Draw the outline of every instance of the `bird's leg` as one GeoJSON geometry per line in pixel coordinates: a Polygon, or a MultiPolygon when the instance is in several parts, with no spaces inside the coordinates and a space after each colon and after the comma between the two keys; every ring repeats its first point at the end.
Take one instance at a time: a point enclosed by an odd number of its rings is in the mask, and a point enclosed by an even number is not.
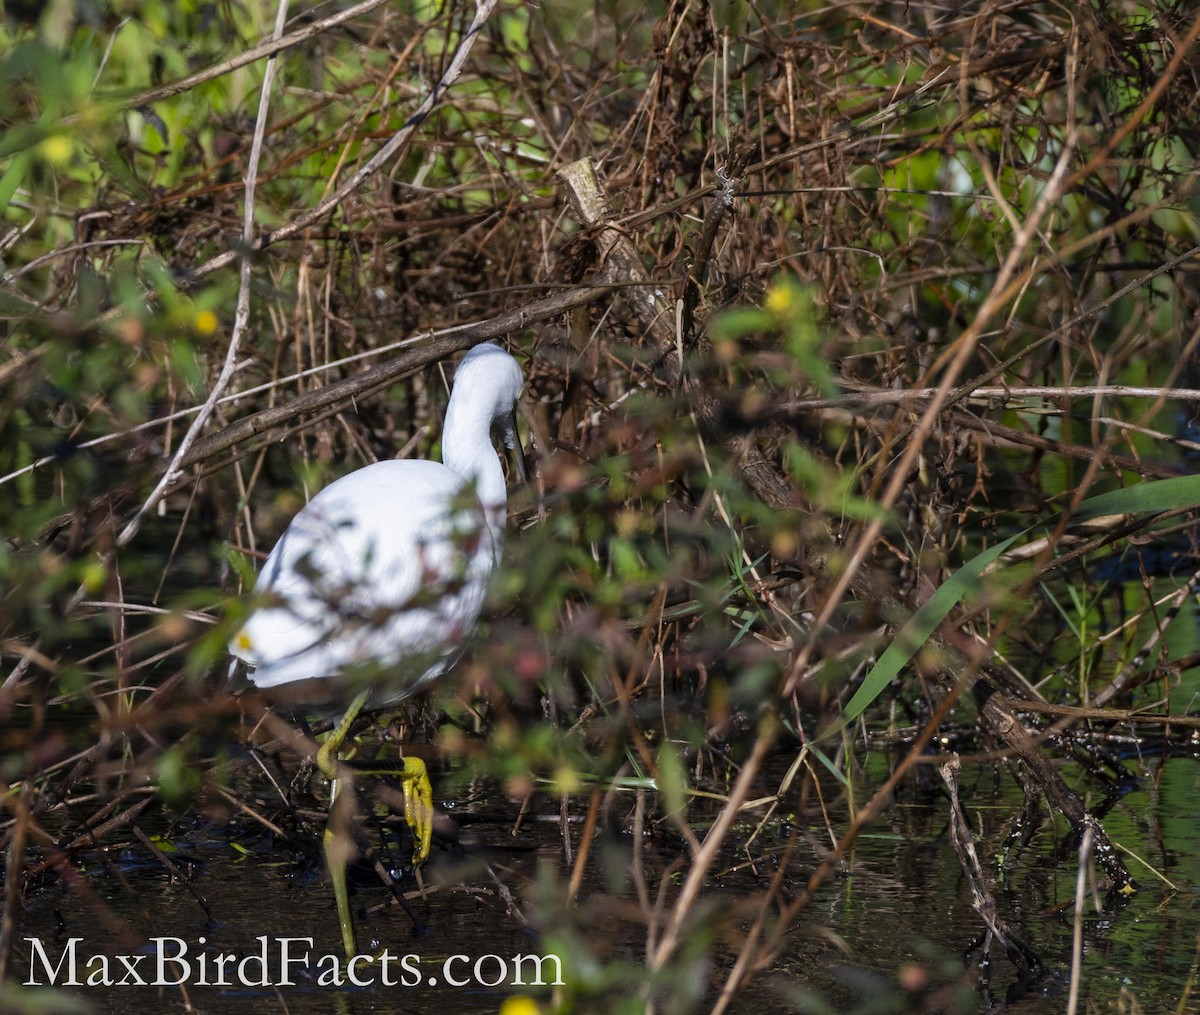
{"type": "Polygon", "coordinates": [[[369,692],[363,691],[354,699],[337,725],[329,734],[317,753],[317,766],[331,785],[331,809],[324,834],[323,845],[335,897],[346,956],[350,958],[356,954],[356,942],[347,888],[346,872],[347,864],[353,852],[353,832],[353,810],[352,795],[340,795],[339,751],[350,729],[369,699],[369,692]],[[349,803],[350,811],[344,809],[349,803]]]}
{"type": "Polygon", "coordinates": [[[347,864],[354,854],[352,823],[354,818],[351,792],[338,793],[339,786],[336,781],[331,784],[331,812],[324,832],[323,846],[333,888],[345,953],[348,960],[357,954],[356,940],[347,887],[347,864]]]}
{"type": "Polygon", "coordinates": [[[414,866],[418,866],[426,860],[430,851],[432,834],[432,788],[425,764],[420,758],[408,756],[390,760],[356,761],[344,763],[358,775],[398,780],[403,798],[404,818],[411,831],[414,843],[412,861],[414,866]]]}
{"type": "Polygon", "coordinates": [[[432,804],[432,788],[424,761],[415,757],[404,757],[399,759],[404,769],[398,776],[401,782],[405,805],[405,820],[412,831],[414,842],[413,864],[418,866],[428,857],[431,846],[433,809],[432,804]]]}
{"type": "Polygon", "coordinates": [[[357,946],[347,888],[347,866],[354,855],[353,839],[354,799],[352,792],[343,792],[342,781],[347,771],[366,776],[387,776],[400,780],[404,801],[404,817],[412,832],[414,842],[413,863],[418,866],[427,858],[431,848],[432,826],[432,789],[425,764],[419,757],[404,757],[388,762],[340,762],[339,753],[351,727],[369,700],[370,692],[364,691],[353,700],[337,725],[327,736],[317,753],[317,766],[331,785],[331,808],[323,839],[324,852],[335,896],[345,952],[348,958],[356,954],[357,946]]]}
{"type": "MultiPolygon", "coordinates": [[[[391,762],[377,761],[368,767],[375,774],[399,781],[403,799],[404,817],[411,831],[413,842],[412,862],[414,867],[421,865],[428,857],[431,845],[433,808],[432,803],[432,788],[424,762],[419,758],[401,756],[391,762]]],[[[398,743],[402,742],[403,735],[394,722],[388,725],[388,738],[398,743]]]]}
{"type": "Polygon", "coordinates": [[[317,753],[317,764],[319,769],[332,785],[338,778],[338,756],[342,745],[350,729],[369,700],[370,691],[362,691],[355,697],[334,729],[330,731],[317,753]]]}

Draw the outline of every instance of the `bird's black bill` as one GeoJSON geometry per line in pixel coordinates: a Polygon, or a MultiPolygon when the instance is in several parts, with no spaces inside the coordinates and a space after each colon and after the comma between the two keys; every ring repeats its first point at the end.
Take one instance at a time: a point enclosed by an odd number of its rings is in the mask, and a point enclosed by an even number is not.
{"type": "Polygon", "coordinates": [[[517,414],[515,406],[510,424],[512,436],[512,445],[511,450],[515,467],[523,483],[529,481],[529,471],[517,424],[517,414]]]}

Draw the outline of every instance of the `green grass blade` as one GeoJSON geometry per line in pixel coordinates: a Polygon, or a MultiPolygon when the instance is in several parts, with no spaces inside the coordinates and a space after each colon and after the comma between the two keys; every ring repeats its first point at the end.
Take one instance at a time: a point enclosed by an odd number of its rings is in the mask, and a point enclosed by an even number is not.
{"type": "MultiPolygon", "coordinates": [[[[976,590],[983,571],[1024,534],[1019,533],[980,553],[969,561],[944,583],[904,626],[865,677],[863,683],[843,711],[842,722],[852,722],[872,703],[926,641],[938,625],[959,602],[976,590]]],[[[1200,504],[1200,475],[1190,475],[1143,483],[1098,495],[1081,503],[1076,517],[1081,519],[1111,514],[1130,514],[1162,511],[1200,504]]]]}
{"type": "Polygon", "coordinates": [[[910,618],[865,677],[863,682],[843,711],[842,722],[849,722],[857,718],[867,706],[873,702],[925,642],[954,606],[978,589],[980,578],[984,570],[1025,533],[1018,533],[977,555],[965,564],[937,589],[929,600],[910,618]]]}
{"type": "Polygon", "coordinates": [[[14,157],[8,167],[0,177],[0,209],[6,208],[11,201],[17,189],[22,182],[30,164],[30,157],[28,152],[21,152],[14,157]]]}
{"type": "Polygon", "coordinates": [[[1200,504],[1200,475],[1187,475],[1167,479],[1147,482],[1101,494],[1087,499],[1081,504],[1075,518],[1083,519],[1112,514],[1130,514],[1146,512],[1156,512],[1200,504]]]}

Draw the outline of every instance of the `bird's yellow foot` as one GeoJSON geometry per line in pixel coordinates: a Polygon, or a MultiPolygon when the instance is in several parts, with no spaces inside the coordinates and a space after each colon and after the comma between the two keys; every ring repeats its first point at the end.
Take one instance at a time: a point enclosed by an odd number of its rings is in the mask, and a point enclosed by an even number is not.
{"type": "Polygon", "coordinates": [[[401,783],[405,804],[405,819],[412,832],[414,843],[413,864],[418,865],[424,862],[429,854],[431,845],[433,812],[432,799],[432,788],[424,761],[415,757],[406,757],[399,760],[403,763],[403,773],[398,774],[401,783]]]}
{"type": "Polygon", "coordinates": [[[420,758],[408,757],[386,761],[341,763],[339,752],[357,716],[368,700],[368,693],[363,691],[352,703],[343,717],[318,750],[316,764],[331,785],[331,812],[324,836],[324,849],[335,896],[344,946],[348,957],[356,954],[356,943],[346,881],[346,868],[357,853],[352,829],[356,805],[353,793],[340,792],[347,769],[356,776],[388,777],[399,780],[404,801],[404,816],[414,838],[413,864],[420,865],[430,853],[432,830],[432,788],[424,762],[420,758]]]}
{"type": "MultiPolygon", "coordinates": [[[[354,809],[353,796],[335,780],[330,817],[324,833],[324,850],[334,892],[346,956],[355,956],[357,946],[347,887],[347,867],[357,852],[349,826],[353,818],[345,808],[354,809]]],[[[404,817],[412,832],[414,842],[413,863],[419,866],[430,853],[432,830],[432,788],[424,762],[420,758],[404,757],[386,764],[364,768],[355,765],[355,775],[383,775],[399,780],[404,800],[404,817]]]]}

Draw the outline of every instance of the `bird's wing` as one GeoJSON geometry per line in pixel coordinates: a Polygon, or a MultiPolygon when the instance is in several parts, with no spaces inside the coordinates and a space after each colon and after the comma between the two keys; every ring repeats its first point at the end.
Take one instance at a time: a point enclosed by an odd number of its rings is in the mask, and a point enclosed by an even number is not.
{"type": "Polygon", "coordinates": [[[347,475],[319,493],[293,520],[265,564],[255,591],[266,600],[234,640],[234,652],[259,669],[254,678],[260,685],[327,675],[368,657],[385,662],[459,641],[476,619],[494,552],[480,506],[458,475],[441,464],[424,461],[381,462],[347,475]]]}

